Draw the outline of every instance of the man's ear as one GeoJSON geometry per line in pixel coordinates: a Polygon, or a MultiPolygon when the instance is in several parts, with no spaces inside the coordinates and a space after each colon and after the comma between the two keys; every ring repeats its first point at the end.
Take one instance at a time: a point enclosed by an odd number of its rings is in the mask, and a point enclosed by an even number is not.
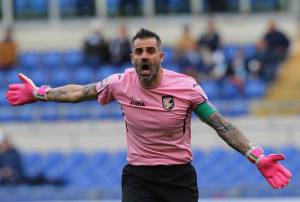
{"type": "Polygon", "coordinates": [[[164,52],[161,52],[160,55],[160,62],[162,63],[164,59],[164,52]]]}

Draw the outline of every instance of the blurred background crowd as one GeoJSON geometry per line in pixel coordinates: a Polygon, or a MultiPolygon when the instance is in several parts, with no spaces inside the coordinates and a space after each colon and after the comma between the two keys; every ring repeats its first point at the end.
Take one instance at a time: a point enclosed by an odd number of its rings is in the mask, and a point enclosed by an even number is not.
{"type": "MultiPolygon", "coordinates": [[[[222,114],[233,119],[240,120],[246,135],[266,146],[266,152],[282,152],[290,157],[286,166],[293,171],[297,172],[300,162],[297,158],[299,142],[296,132],[299,126],[294,122],[299,119],[300,109],[300,87],[298,33],[300,1],[270,0],[98,0],[0,0],[0,132],[1,151],[0,158],[0,201],[17,200],[27,197],[28,200],[43,199],[120,199],[120,179],[122,168],[126,162],[126,146],[123,139],[113,140],[126,132],[115,127],[106,130],[106,125],[122,125],[122,114],[117,102],[104,107],[95,102],[76,104],[40,103],[18,107],[11,107],[4,96],[9,83],[20,83],[16,74],[21,72],[30,77],[38,87],[45,84],[54,87],[73,83],[82,85],[97,82],[114,73],[119,73],[132,66],[130,59],[131,47],[131,37],[141,26],[157,32],[161,36],[165,55],[162,67],[194,77],[202,87],[210,99],[222,114]],[[18,143],[22,151],[14,147],[11,140],[18,143]],[[42,129],[45,127],[53,128],[52,132],[42,129]],[[67,131],[66,126],[76,129],[67,131]],[[289,121],[281,121],[287,116],[289,121]],[[113,137],[105,139],[105,134],[113,137]],[[83,137],[89,133],[88,139],[83,137]]],[[[207,144],[195,144],[195,158],[193,162],[199,176],[200,197],[242,197],[299,196],[300,177],[295,176],[295,184],[285,191],[271,192],[255,169],[243,157],[228,151],[215,143],[207,144]],[[226,155],[228,159],[241,162],[239,166],[234,168],[230,162],[217,162],[218,157],[226,155]],[[207,169],[212,165],[220,169],[207,169]],[[221,176],[225,172],[229,173],[227,177],[221,176]],[[249,173],[254,176],[249,181],[249,173]]],[[[208,134],[212,132],[197,128],[192,131],[197,135],[208,134]]],[[[215,140],[208,136],[208,142],[215,140]]]]}

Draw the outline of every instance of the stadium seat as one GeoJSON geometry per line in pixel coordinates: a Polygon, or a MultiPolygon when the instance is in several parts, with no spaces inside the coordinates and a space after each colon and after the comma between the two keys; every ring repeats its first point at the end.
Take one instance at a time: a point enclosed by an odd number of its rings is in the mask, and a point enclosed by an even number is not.
{"type": "Polygon", "coordinates": [[[56,51],[48,51],[41,54],[41,58],[43,67],[48,68],[54,69],[59,68],[62,64],[62,54],[60,52],[56,51]]]}
{"type": "Polygon", "coordinates": [[[256,79],[258,80],[248,80],[245,85],[245,97],[251,99],[257,98],[261,98],[266,95],[267,89],[267,84],[262,80],[256,79]]]}
{"type": "Polygon", "coordinates": [[[93,83],[95,82],[94,77],[95,73],[90,67],[86,66],[82,66],[74,70],[73,73],[73,83],[81,85],[85,85],[88,84],[93,83]]]}
{"type": "Polygon", "coordinates": [[[43,155],[37,152],[31,151],[33,152],[27,152],[22,154],[22,160],[23,168],[25,175],[31,178],[33,178],[37,176],[41,173],[42,173],[43,157],[43,155]]]}
{"type": "Polygon", "coordinates": [[[81,65],[82,65],[83,59],[83,53],[80,51],[67,51],[64,55],[63,59],[63,63],[66,67],[73,68],[77,67],[81,65]]]}
{"type": "Polygon", "coordinates": [[[16,119],[15,114],[16,108],[15,108],[11,106],[0,106],[0,122],[4,122],[17,120],[16,119]]]}
{"type": "Polygon", "coordinates": [[[37,52],[31,51],[26,51],[28,52],[24,52],[19,55],[19,63],[21,68],[26,69],[34,69],[38,67],[39,67],[40,63],[40,56],[37,52]]]}
{"type": "Polygon", "coordinates": [[[96,80],[99,81],[100,81],[113,74],[119,73],[118,71],[117,73],[117,68],[113,65],[103,65],[99,67],[99,69],[96,74],[96,80]]]}
{"type": "Polygon", "coordinates": [[[51,87],[57,87],[65,85],[71,84],[72,79],[71,74],[72,76],[72,71],[69,69],[65,69],[66,68],[62,69],[57,69],[54,71],[52,71],[48,77],[50,81],[49,84],[50,82],[51,87]]]}
{"type": "Polygon", "coordinates": [[[215,100],[220,98],[219,95],[219,86],[216,82],[210,81],[206,81],[208,82],[204,82],[200,84],[200,85],[208,97],[209,100],[215,100]]]}
{"type": "Polygon", "coordinates": [[[36,106],[34,105],[23,105],[25,106],[18,107],[16,111],[16,120],[19,121],[23,121],[27,122],[32,121],[36,119],[36,106]]]}
{"type": "Polygon", "coordinates": [[[89,117],[87,113],[86,112],[85,106],[84,104],[80,104],[74,105],[75,104],[71,104],[67,106],[66,105],[67,114],[66,116],[67,120],[72,121],[77,121],[85,119],[89,117]]]}
{"type": "Polygon", "coordinates": [[[42,110],[40,112],[40,120],[45,121],[57,121],[61,118],[60,115],[59,108],[58,104],[53,104],[51,105],[45,105],[42,107],[41,108],[42,110]]]}
{"type": "Polygon", "coordinates": [[[39,0],[30,0],[29,2],[28,0],[30,10],[32,10],[30,11],[36,15],[43,15],[47,14],[48,10],[48,1],[42,0],[43,1],[39,0]]]}

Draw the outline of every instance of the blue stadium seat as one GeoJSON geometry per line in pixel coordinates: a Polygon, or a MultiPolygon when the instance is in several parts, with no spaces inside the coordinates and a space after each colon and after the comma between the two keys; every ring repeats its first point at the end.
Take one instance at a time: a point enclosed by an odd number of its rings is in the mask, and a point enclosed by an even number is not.
{"type": "Polygon", "coordinates": [[[233,84],[229,81],[228,80],[224,80],[221,85],[220,95],[221,99],[230,100],[236,99],[240,97],[241,95],[241,94],[237,86],[233,84]]]}
{"type": "Polygon", "coordinates": [[[30,0],[29,2],[28,0],[30,10],[36,15],[46,14],[48,11],[48,1],[44,0],[30,0]]]}
{"type": "Polygon", "coordinates": [[[14,9],[14,10],[17,14],[21,14],[25,12],[27,8],[27,0],[15,0],[13,5],[14,9]]]}
{"type": "Polygon", "coordinates": [[[43,159],[43,155],[37,152],[27,152],[22,154],[22,160],[23,168],[25,175],[31,178],[33,178],[39,175],[42,171],[43,159]]]}
{"type": "Polygon", "coordinates": [[[21,84],[23,82],[19,79],[18,75],[20,72],[20,70],[18,69],[11,69],[5,74],[6,76],[7,85],[8,84],[12,84],[17,83],[21,84]]]}
{"type": "Polygon", "coordinates": [[[0,122],[14,121],[16,119],[15,114],[16,108],[11,106],[0,106],[0,122]]]}
{"type": "Polygon", "coordinates": [[[25,106],[18,107],[16,113],[16,120],[21,121],[28,121],[26,122],[33,121],[36,117],[36,110],[35,112],[36,106],[34,105],[23,105],[25,106]]]}
{"type": "Polygon", "coordinates": [[[82,65],[83,59],[83,53],[80,51],[67,51],[64,55],[63,60],[63,64],[68,67],[70,68],[74,68],[79,66],[82,65]]]}
{"type": "Polygon", "coordinates": [[[37,69],[39,68],[27,71],[26,77],[27,76],[34,82],[36,86],[41,86],[47,84],[48,84],[48,79],[49,71],[48,71],[44,69],[37,69]]]}
{"type": "Polygon", "coordinates": [[[77,84],[84,85],[92,83],[94,83],[94,77],[95,73],[90,67],[86,66],[81,66],[83,67],[78,68],[73,71],[73,83],[77,84]]]}
{"type": "Polygon", "coordinates": [[[172,64],[174,63],[175,55],[175,51],[173,47],[164,47],[163,50],[164,54],[165,52],[163,64],[165,65],[172,64]]]}
{"type": "Polygon", "coordinates": [[[113,74],[114,74],[118,73],[116,67],[113,65],[103,65],[99,67],[99,69],[96,74],[96,80],[99,81],[100,81],[109,76],[113,74]]]}
{"type": "Polygon", "coordinates": [[[65,85],[71,84],[72,75],[72,71],[69,69],[56,69],[56,70],[51,72],[48,76],[48,77],[50,81],[49,84],[50,82],[51,87],[57,87],[65,85]]]}
{"type": "Polygon", "coordinates": [[[250,80],[246,81],[245,88],[245,97],[250,99],[257,98],[261,98],[265,96],[267,91],[267,83],[262,80],[256,79],[258,80],[250,80]]]}
{"type": "Polygon", "coordinates": [[[26,69],[33,69],[37,68],[40,64],[40,56],[37,52],[31,51],[26,51],[28,52],[24,52],[19,55],[19,63],[21,67],[21,68],[26,69]]]}
{"type": "Polygon", "coordinates": [[[8,86],[7,88],[0,88],[0,106],[8,106],[9,104],[5,95],[6,95],[6,91],[8,90],[8,86]]]}
{"type": "Polygon", "coordinates": [[[61,118],[60,115],[59,108],[58,104],[54,104],[50,105],[44,105],[40,108],[43,110],[40,110],[40,120],[47,121],[57,121],[61,118]]]}
{"type": "Polygon", "coordinates": [[[208,82],[204,82],[200,84],[200,85],[208,97],[209,100],[215,100],[220,98],[219,95],[219,86],[216,82],[210,81],[206,81],[208,82]]]}
{"type": "Polygon", "coordinates": [[[66,107],[67,111],[67,115],[66,116],[67,120],[72,121],[77,121],[85,119],[89,117],[87,113],[86,113],[87,111],[85,107],[87,105],[82,104],[78,104],[74,105],[75,104],[71,104],[67,106],[66,107]]]}
{"type": "Polygon", "coordinates": [[[229,61],[232,61],[235,56],[240,49],[241,48],[237,45],[235,44],[232,44],[224,46],[223,50],[226,58],[228,62],[229,61]]]}
{"type": "Polygon", "coordinates": [[[47,52],[43,52],[45,53],[41,54],[41,58],[43,66],[47,68],[55,69],[59,68],[62,64],[62,54],[60,52],[56,51],[49,51],[47,52]]]}

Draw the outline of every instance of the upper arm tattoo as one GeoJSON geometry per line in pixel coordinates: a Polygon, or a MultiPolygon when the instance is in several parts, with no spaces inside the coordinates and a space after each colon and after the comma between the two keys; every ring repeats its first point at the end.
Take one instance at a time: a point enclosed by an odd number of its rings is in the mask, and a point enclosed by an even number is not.
{"type": "Polygon", "coordinates": [[[226,121],[218,111],[216,111],[204,122],[206,123],[216,130],[217,134],[230,146],[244,155],[250,148],[249,147],[249,141],[238,128],[228,121],[226,121]]]}
{"type": "Polygon", "coordinates": [[[83,95],[88,95],[91,91],[95,93],[96,94],[97,94],[97,90],[96,89],[97,83],[95,83],[91,84],[85,85],[83,89],[82,90],[83,95]]]}

